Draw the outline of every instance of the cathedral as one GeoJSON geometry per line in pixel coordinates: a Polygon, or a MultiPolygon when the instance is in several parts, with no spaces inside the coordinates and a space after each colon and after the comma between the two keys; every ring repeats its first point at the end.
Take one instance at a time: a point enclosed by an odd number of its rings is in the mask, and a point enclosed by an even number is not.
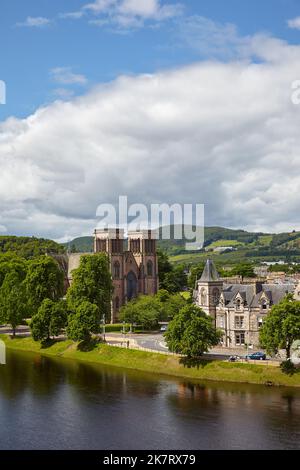
{"type": "MultiPolygon", "coordinates": [[[[156,250],[156,232],[149,230],[132,231],[128,233],[128,237],[125,241],[124,229],[97,229],[94,233],[94,253],[105,253],[108,255],[113,284],[113,292],[111,314],[111,322],[114,323],[118,321],[118,316],[120,308],[126,303],[139,295],[153,295],[157,293],[159,286],[157,253],[156,250]]],[[[72,271],[80,266],[80,258],[84,255],[91,255],[91,253],[75,253],[68,256],[68,284],[70,285],[72,281],[72,271]]]]}
{"type": "Polygon", "coordinates": [[[112,316],[112,322],[118,321],[118,314],[120,307],[140,294],[153,295],[157,293],[159,284],[158,275],[158,267],[156,249],[156,242],[155,233],[150,230],[145,230],[129,232],[125,247],[124,230],[120,229],[105,229],[101,230],[95,230],[94,237],[94,253],[104,252],[108,254],[113,283],[112,316]]]}

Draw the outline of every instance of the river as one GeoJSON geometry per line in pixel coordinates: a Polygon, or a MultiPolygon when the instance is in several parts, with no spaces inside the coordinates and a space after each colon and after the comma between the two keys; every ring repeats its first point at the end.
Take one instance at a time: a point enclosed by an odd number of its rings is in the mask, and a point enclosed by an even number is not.
{"type": "Polygon", "coordinates": [[[43,357],[39,355],[8,351],[6,366],[0,366],[0,449],[91,449],[120,450],[227,449],[300,449],[300,390],[236,384],[207,383],[194,383],[189,380],[170,378],[96,365],[85,364],[69,360],[43,357]]]}

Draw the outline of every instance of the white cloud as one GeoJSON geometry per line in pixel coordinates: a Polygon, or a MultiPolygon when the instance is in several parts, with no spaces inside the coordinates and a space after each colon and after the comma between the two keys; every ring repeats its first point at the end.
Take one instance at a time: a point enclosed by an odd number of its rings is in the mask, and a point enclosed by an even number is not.
{"type": "Polygon", "coordinates": [[[54,95],[58,98],[65,100],[67,100],[71,99],[74,95],[74,91],[69,89],[63,88],[57,88],[53,90],[53,95],[54,95]]]}
{"type": "Polygon", "coordinates": [[[80,18],[85,15],[91,15],[95,18],[89,18],[89,23],[103,27],[108,26],[116,28],[116,33],[120,30],[128,30],[142,28],[146,22],[153,23],[159,23],[180,16],[183,12],[184,6],[179,3],[170,3],[164,4],[159,0],[95,0],[94,2],[84,5],[80,11],[71,13],[66,13],[59,16],[63,18],[80,18]]]}
{"type": "Polygon", "coordinates": [[[86,77],[85,76],[81,74],[77,74],[73,73],[71,68],[69,67],[55,67],[57,68],[53,68],[50,72],[52,78],[55,82],[66,85],[73,85],[71,84],[80,85],[85,85],[88,81],[86,77]]]}
{"type": "Polygon", "coordinates": [[[64,19],[79,19],[83,17],[84,16],[84,12],[82,11],[76,11],[72,12],[62,13],[59,14],[59,18],[64,19]]]}
{"type": "Polygon", "coordinates": [[[110,84],[101,85],[84,96],[65,102],[61,101],[40,109],[26,119],[9,119],[0,125],[0,156],[1,172],[0,203],[1,225],[7,227],[9,233],[36,234],[60,239],[92,232],[96,224],[95,213],[99,203],[116,202],[119,195],[129,195],[129,202],[183,202],[206,203],[206,223],[271,231],[299,229],[300,155],[300,138],[299,129],[300,107],[291,103],[291,85],[300,75],[300,46],[291,46],[274,38],[256,36],[247,40],[246,48],[253,54],[260,54],[260,61],[247,59],[198,63],[191,66],[155,74],[132,77],[123,76],[110,84]]]}
{"type": "Polygon", "coordinates": [[[300,31],[300,17],[296,17],[296,18],[291,19],[287,21],[288,27],[292,29],[299,29],[300,31]]]}
{"type": "Polygon", "coordinates": [[[20,22],[16,24],[17,26],[22,27],[32,27],[41,28],[49,25],[51,22],[52,21],[47,18],[43,17],[34,17],[28,16],[24,22],[20,22]]]}

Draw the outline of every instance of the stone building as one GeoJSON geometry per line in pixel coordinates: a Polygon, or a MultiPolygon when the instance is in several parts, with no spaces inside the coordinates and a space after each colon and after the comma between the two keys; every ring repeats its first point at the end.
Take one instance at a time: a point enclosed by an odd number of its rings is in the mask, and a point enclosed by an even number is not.
{"type": "Polygon", "coordinates": [[[220,278],[212,260],[208,260],[201,277],[197,284],[197,288],[194,294],[195,302],[209,315],[213,317],[216,327],[222,330],[224,334],[222,344],[225,347],[242,347],[246,345],[257,347],[259,346],[259,330],[266,316],[273,305],[279,303],[287,293],[295,293],[295,283],[277,284],[271,284],[256,280],[237,283],[230,283],[225,279],[220,278]]]}
{"type": "Polygon", "coordinates": [[[120,307],[135,297],[140,294],[153,295],[157,293],[159,284],[155,233],[150,230],[143,230],[128,233],[127,247],[125,245],[124,234],[124,230],[120,229],[109,229],[105,230],[95,230],[94,239],[94,253],[104,252],[108,254],[109,258],[114,290],[112,302],[112,322],[117,321],[120,307]]]}
{"type": "MultiPolygon", "coordinates": [[[[105,229],[94,231],[94,253],[98,253],[103,252],[108,254],[113,283],[113,290],[111,322],[114,323],[118,320],[118,313],[121,306],[135,297],[140,294],[153,295],[157,293],[159,286],[157,253],[155,232],[150,230],[145,230],[129,232],[127,242],[124,238],[124,230],[120,229],[105,229]]],[[[72,284],[72,271],[79,267],[81,257],[84,255],[92,256],[92,253],[78,253],[69,255],[68,266],[68,284],[72,284]]]]}

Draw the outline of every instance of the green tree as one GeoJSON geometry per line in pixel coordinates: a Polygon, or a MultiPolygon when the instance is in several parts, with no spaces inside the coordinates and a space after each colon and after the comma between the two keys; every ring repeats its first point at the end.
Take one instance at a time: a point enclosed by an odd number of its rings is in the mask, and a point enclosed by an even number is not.
{"type": "Polygon", "coordinates": [[[82,302],[87,301],[97,306],[100,312],[101,318],[104,314],[107,320],[110,320],[111,308],[111,301],[113,288],[111,275],[109,267],[109,261],[107,255],[103,253],[98,254],[82,256],[80,262],[80,267],[72,272],[73,278],[71,286],[67,293],[67,300],[69,309],[74,311],[82,302]]]}
{"type": "Polygon", "coordinates": [[[292,295],[288,294],[279,304],[273,306],[270,313],[263,324],[260,331],[260,343],[266,349],[269,354],[276,354],[280,348],[286,350],[286,355],[289,360],[291,353],[291,347],[294,341],[300,339],[300,302],[294,300],[292,295]]]}
{"type": "Polygon", "coordinates": [[[159,249],[158,248],[157,252],[158,266],[158,272],[161,286],[162,285],[163,285],[166,274],[172,272],[173,268],[173,267],[169,260],[168,254],[159,249]]]}
{"type": "Polygon", "coordinates": [[[242,263],[233,267],[233,268],[231,271],[231,275],[238,275],[243,277],[254,278],[256,277],[255,272],[254,274],[254,269],[252,265],[248,263],[242,263]]]}
{"type": "Polygon", "coordinates": [[[212,347],[217,345],[222,337],[222,333],[215,329],[211,317],[208,317],[201,309],[196,306],[191,304],[180,310],[180,311],[169,324],[168,329],[165,335],[167,345],[172,352],[185,355],[189,358],[195,358],[200,356],[212,347]]]}
{"type": "Polygon", "coordinates": [[[175,315],[184,307],[189,303],[180,293],[174,294],[167,293],[169,292],[165,290],[160,290],[156,296],[157,299],[160,303],[160,321],[168,321],[174,318],[175,315]]]}
{"type": "Polygon", "coordinates": [[[64,288],[64,275],[57,262],[51,256],[43,256],[29,262],[27,274],[25,281],[30,309],[32,315],[36,314],[43,301],[47,299],[54,301],[58,300],[63,296],[64,288]]]}
{"type": "Polygon", "coordinates": [[[100,311],[97,305],[92,303],[88,301],[83,301],[82,303],[77,305],[75,313],[69,315],[68,319],[67,334],[68,338],[74,341],[89,341],[91,337],[91,333],[98,333],[100,325],[100,311]]]}
{"type": "Polygon", "coordinates": [[[18,275],[20,280],[24,280],[26,276],[27,270],[27,262],[13,253],[9,254],[5,254],[1,256],[0,257],[0,287],[1,287],[5,278],[6,274],[13,271],[18,275]]]}
{"type": "Polygon", "coordinates": [[[143,295],[129,302],[121,308],[120,313],[120,320],[132,325],[137,324],[146,330],[155,329],[158,327],[158,323],[161,316],[161,311],[162,307],[160,302],[156,296],[143,296],[143,295]]]}
{"type": "Polygon", "coordinates": [[[32,336],[35,341],[42,341],[47,340],[51,337],[57,336],[61,334],[64,327],[66,327],[67,317],[65,301],[57,301],[55,302],[49,299],[45,299],[42,303],[37,312],[32,318],[30,326],[31,328],[32,336]]]}
{"type": "Polygon", "coordinates": [[[17,326],[20,325],[26,316],[26,309],[27,305],[26,298],[26,291],[22,277],[18,272],[12,270],[6,274],[5,278],[0,289],[0,322],[11,325],[13,332],[13,336],[15,336],[17,326]]]}
{"type": "Polygon", "coordinates": [[[205,265],[205,263],[203,262],[191,267],[190,270],[190,272],[188,278],[188,286],[191,290],[195,289],[195,285],[197,280],[199,280],[203,272],[205,265]]]}
{"type": "Polygon", "coordinates": [[[185,266],[183,265],[178,265],[174,267],[173,267],[172,271],[165,274],[164,279],[161,281],[160,279],[160,284],[161,288],[166,290],[171,293],[177,293],[183,291],[187,286],[187,275],[185,271],[185,266]]]}

